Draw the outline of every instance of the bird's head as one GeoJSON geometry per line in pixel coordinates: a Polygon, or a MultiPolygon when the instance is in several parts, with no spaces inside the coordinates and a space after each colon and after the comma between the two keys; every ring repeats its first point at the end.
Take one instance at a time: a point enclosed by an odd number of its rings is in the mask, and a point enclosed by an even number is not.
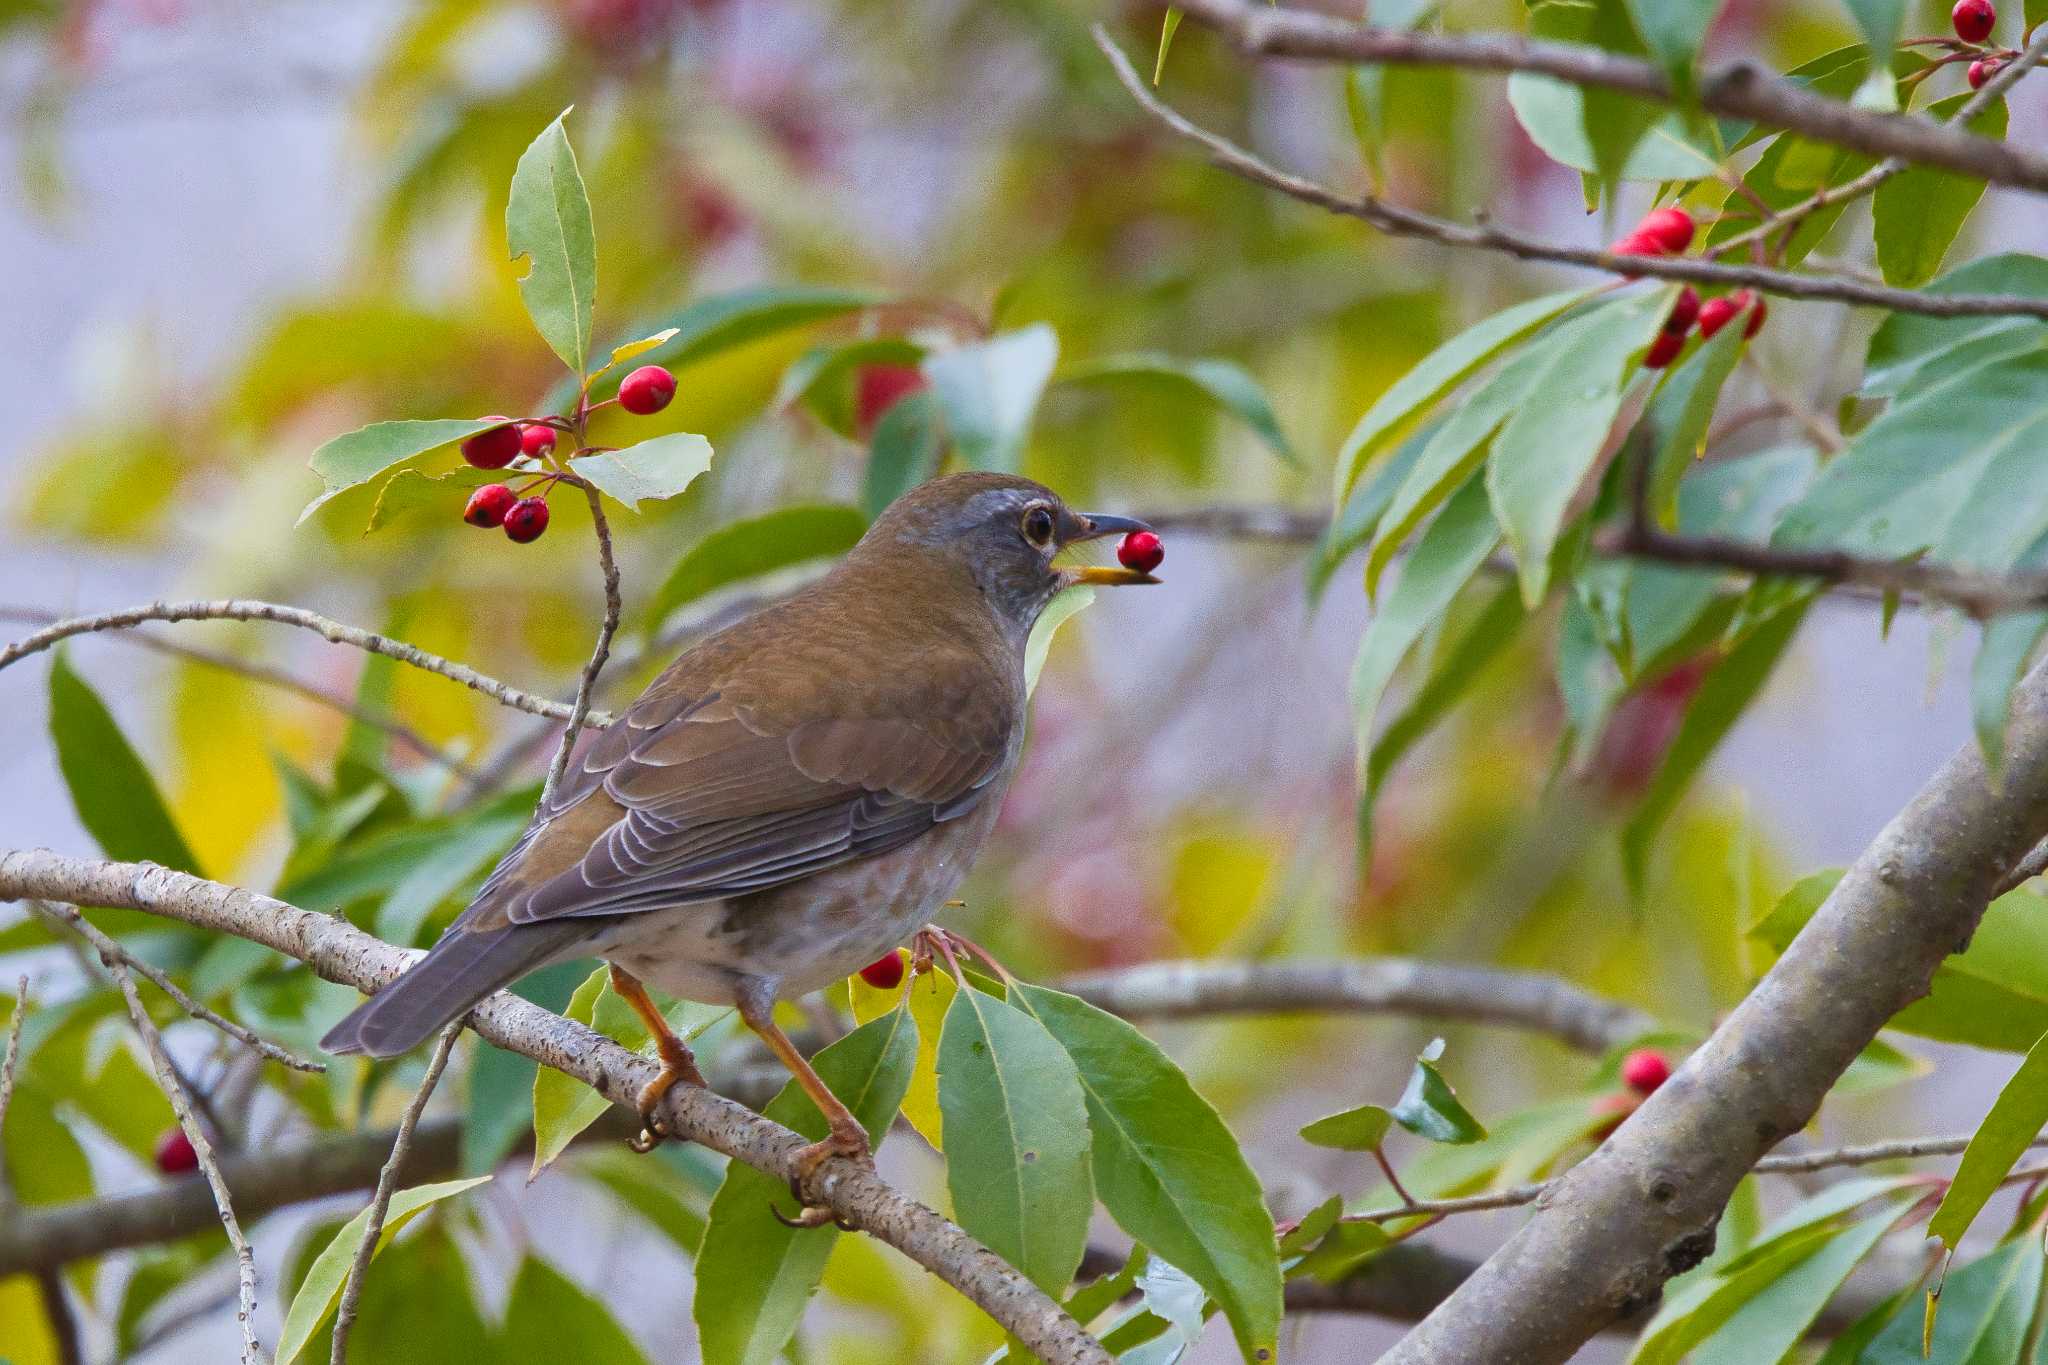
{"type": "Polygon", "coordinates": [[[901,496],[882,513],[863,539],[862,549],[883,553],[904,546],[954,562],[967,573],[1007,626],[1026,634],[1046,605],[1063,589],[1082,584],[1113,586],[1158,583],[1153,575],[1128,568],[1055,564],[1055,558],[1067,545],[1150,528],[1138,519],[1070,510],[1053,491],[1031,480],[1004,474],[967,472],[931,480],[901,496]]]}

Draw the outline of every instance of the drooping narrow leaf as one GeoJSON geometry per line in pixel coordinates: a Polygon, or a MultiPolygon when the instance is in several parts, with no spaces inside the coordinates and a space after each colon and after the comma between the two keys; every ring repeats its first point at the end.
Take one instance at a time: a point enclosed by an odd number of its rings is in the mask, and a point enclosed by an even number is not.
{"type": "Polygon", "coordinates": [[[656,628],[671,612],[727,586],[783,568],[821,558],[836,557],[852,547],[866,530],[867,518],[854,507],[832,504],[788,506],[756,517],[729,523],[701,538],[684,553],[654,593],[646,617],[650,629],[656,628]]]}
{"type": "Polygon", "coordinates": [[[1645,418],[1658,443],[1652,466],[1649,495],[1653,513],[1669,528],[1677,525],[1679,485],[1686,474],[1695,467],[1703,450],[1708,427],[1722,390],[1741,357],[1744,339],[1741,327],[1726,326],[1700,347],[1674,371],[1651,403],[1645,418]]]}
{"type": "Polygon", "coordinates": [[[334,438],[321,445],[309,460],[309,468],[322,479],[324,490],[301,510],[296,524],[302,524],[318,509],[340,493],[368,481],[401,462],[488,429],[495,424],[483,420],[443,419],[426,421],[395,421],[374,423],[334,438]]]}
{"type": "Polygon", "coordinates": [[[1381,518],[1401,485],[1405,482],[1440,423],[1432,422],[1419,428],[1405,440],[1391,457],[1379,464],[1370,477],[1355,486],[1307,559],[1306,586],[1311,605],[1318,603],[1336,569],[1372,538],[1381,518]]]}
{"type": "Polygon", "coordinates": [[[1206,398],[1238,418],[1284,461],[1299,466],[1300,460],[1281,428],[1270,401],[1259,381],[1237,363],[1215,358],[1186,359],[1158,352],[1141,352],[1104,357],[1073,366],[1057,376],[1059,382],[1098,382],[1124,379],[1167,383],[1206,398]]]}
{"type": "MultiPolygon", "coordinates": [[[[1989,769],[1996,775],[2002,763],[2012,692],[2048,627],[2048,611],[2006,612],[1986,622],[1971,673],[1971,704],[1973,728],[1989,769]]],[[[2028,554],[2025,563],[2048,565],[2048,554],[2028,554]]]]}
{"type": "Polygon", "coordinates": [[[937,404],[929,392],[910,394],[890,406],[879,420],[872,436],[860,501],[861,511],[872,520],[893,501],[937,472],[941,447],[937,404]]]}
{"type": "MultiPolygon", "coordinates": [[[[317,1256],[288,1307],[275,1357],[276,1365],[291,1365],[333,1312],[350,1267],[368,1229],[369,1208],[365,1207],[338,1231],[317,1256]]],[[[446,1181],[399,1190],[391,1198],[377,1245],[380,1252],[406,1223],[430,1205],[485,1183],[492,1177],[486,1176],[446,1181]]]]}
{"type": "Polygon", "coordinates": [[[2041,1237],[2023,1234],[1973,1263],[1950,1271],[1945,1278],[1930,1338],[1926,1338],[1924,1316],[1909,1303],[1871,1343],[1860,1358],[1863,1365],[1924,1365],[1928,1360],[1944,1365],[2010,1365],[2018,1360],[2041,1295],[2043,1260],[2041,1237]]]}
{"type": "Polygon", "coordinates": [[[1434,1142],[1458,1145],[1478,1142],[1487,1136],[1486,1128],[1466,1109],[1436,1065],[1444,1050],[1444,1040],[1438,1037],[1419,1056],[1402,1095],[1389,1112],[1391,1119],[1410,1132],[1434,1142]]]}
{"type": "Polygon", "coordinates": [[[1774,1242],[1769,1249],[1735,1267],[1690,1281],[1666,1294],[1658,1312],[1646,1326],[1629,1358],[1629,1365],[1677,1365],[1691,1349],[1731,1319],[1742,1306],[1821,1249],[1831,1238],[1830,1228],[1825,1224],[1807,1227],[1774,1242]]]}
{"type": "Polygon", "coordinates": [[[2048,1034],[2042,1035],[2006,1083],[1966,1148],[1954,1177],[1928,1225],[1928,1236],[1940,1238],[1952,1254],[1982,1207],[2048,1121],[2048,1034]]]}
{"type": "Polygon", "coordinates": [[[1057,362],[1058,340],[1051,326],[1041,323],[927,357],[923,366],[948,435],[963,460],[976,469],[1014,471],[1019,463],[1035,410],[1057,362]]]}
{"type": "Polygon", "coordinates": [[[1609,430],[1621,408],[1627,363],[1654,339],[1677,291],[1665,289],[1613,305],[1573,344],[1556,352],[1532,383],[1532,400],[1521,405],[1500,428],[1487,469],[1487,485],[1501,530],[1516,559],[1525,603],[1533,609],[1548,588],[1552,552],[1558,543],[1568,513],[1607,442],[1609,430]]]}
{"type": "Polygon", "coordinates": [[[574,458],[569,462],[571,470],[634,511],[643,500],[663,500],[680,494],[710,467],[714,452],[705,437],[690,433],[670,433],[617,450],[574,458]]]}
{"type": "MultiPolygon", "coordinates": [[[[1872,212],[1878,265],[1888,285],[1914,289],[1932,279],[1971,211],[1984,194],[1987,184],[1972,177],[1915,166],[1884,182],[1875,193],[1872,212]]],[[[2000,98],[1970,121],[1969,133],[2002,141],[2007,125],[2006,103],[2000,98]]],[[[1953,119],[1969,96],[1958,95],[1937,102],[1925,112],[1945,122],[1953,119]]]]}
{"type": "Polygon", "coordinates": [[[958,990],[947,1012],[939,1047],[939,1103],[951,1141],[946,1160],[947,1183],[957,1222],[1048,1293],[1064,1293],[1084,1252],[1094,1202],[1089,1163],[1088,1112],[1073,1061],[1037,1019],[976,989],[958,990]]]}
{"type": "Polygon", "coordinates": [[[596,249],[590,204],[565,127],[566,109],[531,143],[519,159],[512,178],[506,213],[507,244],[513,258],[527,257],[530,266],[518,285],[526,308],[542,338],[579,380],[589,368],[596,276],[596,249]]]}
{"type": "Polygon", "coordinates": [[[1222,1120],[1160,1049],[1131,1025],[1062,992],[1024,984],[1016,991],[1017,1002],[1039,1019],[1074,1059],[1087,1100],[1096,1186],[1105,1208],[1128,1234],[1191,1276],[1221,1307],[1247,1360],[1274,1351],[1281,1305],[1277,1242],[1259,1183],[1222,1120]]]}
{"type": "Polygon", "coordinates": [[[1156,87],[1160,84],[1170,48],[1183,16],[1179,8],[1170,6],[1166,10],[1157,47],[1152,83],[1156,87]]]}
{"type": "MultiPolygon", "coordinates": [[[[705,1365],[768,1365],[779,1358],[820,1280],[839,1234],[832,1227],[802,1230],[785,1228],[770,1216],[770,1206],[787,1207],[791,1194],[781,1181],[733,1161],[714,1199],[697,1263],[694,1309],[705,1365]]],[[[815,1071],[878,1144],[899,1107],[916,1063],[917,1037],[907,1011],[897,1011],[859,1027],[812,1058],[815,1071]]],[[[791,1081],[762,1112],[814,1141],[825,1136],[826,1122],[806,1094],[791,1081]]]]}
{"type": "Polygon", "coordinates": [[[1651,56],[1668,74],[1675,89],[1683,96],[1689,96],[1692,84],[1692,68],[1708,29],[1721,5],[1721,0],[1628,0],[1628,9],[1636,30],[1651,56]]]}
{"type": "Polygon", "coordinates": [[[1380,395],[1350,432],[1337,457],[1335,495],[1340,504],[1348,498],[1354,484],[1379,453],[1404,439],[1425,418],[1430,407],[1488,362],[1591,294],[1589,289],[1575,289],[1528,300],[1490,316],[1439,346],[1380,395]]]}
{"type": "Polygon", "coordinates": [[[49,724],[58,764],[79,819],[108,857],[126,861],[151,861],[181,871],[199,874],[199,866],[150,773],[98,695],[71,667],[62,649],[51,658],[49,724]]]}

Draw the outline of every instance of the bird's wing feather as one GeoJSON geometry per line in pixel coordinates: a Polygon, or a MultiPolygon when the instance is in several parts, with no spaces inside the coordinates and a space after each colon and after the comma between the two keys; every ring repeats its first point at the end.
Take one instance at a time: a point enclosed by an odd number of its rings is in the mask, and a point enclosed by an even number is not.
{"type": "Polygon", "coordinates": [[[714,689],[689,698],[652,692],[593,741],[522,840],[488,880],[469,916],[479,926],[618,914],[748,894],[902,846],[937,824],[970,812],[987,795],[1009,752],[1012,724],[986,707],[931,708],[938,721],[883,714],[825,714],[789,722],[714,689]]]}

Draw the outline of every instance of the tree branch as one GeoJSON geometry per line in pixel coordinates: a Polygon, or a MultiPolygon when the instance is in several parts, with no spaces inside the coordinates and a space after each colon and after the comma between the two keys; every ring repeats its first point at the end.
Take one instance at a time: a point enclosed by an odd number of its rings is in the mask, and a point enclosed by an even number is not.
{"type": "MultiPolygon", "coordinates": [[[[1391,204],[1368,192],[1350,197],[1314,181],[1278,169],[1242,147],[1193,123],[1158,99],[1099,24],[1094,37],[1132,98],[1172,131],[1204,147],[1220,168],[1318,208],[1359,219],[1390,235],[1422,238],[1450,246],[1491,251],[1518,258],[1588,267],[1624,277],[1650,276],[1717,286],[1744,286],[1787,297],[1830,300],[1931,316],[2030,316],[2048,319],[2048,297],[2005,294],[1940,294],[1891,288],[1854,279],[1715,262],[1700,256],[1626,256],[1549,241],[1485,223],[1465,225],[1391,204]]],[[[1978,137],[1969,139],[1993,147],[2003,146],[1978,137]]],[[[1408,37],[1441,39],[1438,35],[1403,34],[1408,37]]],[[[1572,52],[1597,53],[1593,48],[1570,48],[1572,52]]]]}
{"type": "Polygon", "coordinates": [[[1346,961],[1260,962],[1166,962],[1070,976],[1057,985],[1110,1012],[1130,1018],[1178,1018],[1238,1013],[1287,1013],[1313,1011],[1383,1013],[1504,1025],[1548,1034],[1581,1051],[1600,1053],[1633,1041],[1659,1027],[1654,1017],[1628,1006],[1599,998],[1557,978],[1543,974],[1392,958],[1346,961]]]}
{"type": "MultiPolygon", "coordinates": [[[[0,852],[0,898],[35,898],[142,910],[259,942],[307,963],[322,977],[368,991],[391,981],[409,964],[412,955],[372,937],[340,918],[303,910],[259,894],[150,865],[77,858],[37,850],[0,852]]],[[[1053,1300],[962,1230],[888,1185],[871,1166],[836,1157],[823,1163],[804,1187],[806,1200],[830,1208],[840,1220],[889,1244],[952,1285],[1046,1362],[1108,1365],[1109,1357],[1053,1300]]],[[[632,1107],[640,1086],[653,1077],[654,1064],[592,1030],[501,992],[475,1009],[469,1023],[485,1040],[581,1080],[618,1106],[632,1107]]],[[[688,1085],[671,1088],[658,1112],[670,1131],[784,1180],[800,1176],[796,1155],[806,1144],[798,1135],[721,1097],[688,1085]]]]}
{"type": "Polygon", "coordinates": [[[581,728],[590,714],[592,696],[598,677],[609,658],[611,644],[620,620],[622,610],[619,572],[615,561],[610,531],[597,488],[586,481],[578,480],[587,498],[597,543],[605,597],[605,612],[592,654],[581,674],[570,713],[545,782],[542,799],[543,806],[552,797],[564,775],[581,728]]]}
{"type": "MultiPolygon", "coordinates": [[[[1514,34],[1450,34],[1376,27],[1296,9],[1282,9],[1235,0],[1187,0],[1177,6],[1186,16],[1217,31],[1246,55],[1353,64],[1431,65],[1505,73],[1524,72],[1551,76],[1577,85],[1615,90],[1661,103],[1676,102],[1668,76],[1654,64],[1589,46],[1530,40],[1514,34]]],[[[2019,145],[1987,139],[1920,115],[1881,114],[1823,97],[1746,59],[1701,69],[1697,83],[1697,101],[1712,113],[1797,132],[1811,139],[2037,191],[2048,191],[2048,158],[2019,145]]]]}
{"type": "Polygon", "coordinates": [[[1738,1181],[1779,1138],[1802,1129],[1840,1074],[1895,1013],[1927,992],[1935,967],[1970,938],[1999,879],[2048,832],[2048,666],[2036,666],[2015,690],[2004,765],[1994,784],[1975,742],[1962,747],[1865,851],[1777,962],[1701,1048],[1604,1144],[1551,1188],[1532,1216],[1487,1263],[1386,1358],[1391,1365],[1453,1360],[1563,1361],[1604,1325],[1651,1302],[1669,1277],[1696,1265],[1713,1247],[1715,1222],[1738,1181]]]}
{"type": "MultiPolygon", "coordinates": [[[[378,654],[458,682],[514,709],[559,720],[569,720],[575,708],[530,693],[402,641],[339,622],[303,608],[247,599],[227,599],[210,601],[158,602],[92,616],[65,619],[0,649],[0,669],[76,635],[132,627],[150,621],[175,622],[203,620],[267,621],[307,629],[331,641],[378,654]]],[[[609,724],[610,715],[593,711],[586,717],[593,726],[609,724]]]]}

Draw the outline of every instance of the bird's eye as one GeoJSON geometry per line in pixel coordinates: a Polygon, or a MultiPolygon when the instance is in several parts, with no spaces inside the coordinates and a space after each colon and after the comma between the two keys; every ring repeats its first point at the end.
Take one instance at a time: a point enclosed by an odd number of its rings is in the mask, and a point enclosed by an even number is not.
{"type": "Polygon", "coordinates": [[[1048,509],[1042,506],[1034,506],[1025,513],[1022,525],[1024,534],[1032,544],[1042,547],[1050,542],[1054,533],[1054,518],[1048,509]]]}

